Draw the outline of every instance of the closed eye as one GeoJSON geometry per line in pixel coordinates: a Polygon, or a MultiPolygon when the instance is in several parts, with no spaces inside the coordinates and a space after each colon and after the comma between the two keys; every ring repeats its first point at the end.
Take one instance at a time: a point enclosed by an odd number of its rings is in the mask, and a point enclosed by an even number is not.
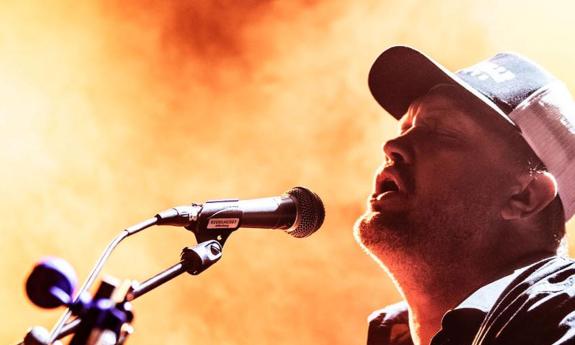
{"type": "Polygon", "coordinates": [[[458,140],[459,138],[460,137],[456,134],[450,131],[440,130],[436,130],[435,133],[443,138],[453,140],[458,140]]]}

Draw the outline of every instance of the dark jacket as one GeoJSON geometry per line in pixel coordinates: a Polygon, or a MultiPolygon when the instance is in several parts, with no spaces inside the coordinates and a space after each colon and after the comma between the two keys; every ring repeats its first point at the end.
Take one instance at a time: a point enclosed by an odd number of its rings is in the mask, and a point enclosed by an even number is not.
{"type": "MultiPolygon", "coordinates": [[[[575,344],[575,261],[564,257],[551,257],[531,266],[512,281],[498,298],[494,306],[486,313],[480,310],[468,308],[449,310],[442,319],[442,328],[434,337],[430,345],[558,345],[575,344]]],[[[408,326],[407,305],[403,302],[377,311],[370,320],[367,345],[412,345],[408,326]]]]}

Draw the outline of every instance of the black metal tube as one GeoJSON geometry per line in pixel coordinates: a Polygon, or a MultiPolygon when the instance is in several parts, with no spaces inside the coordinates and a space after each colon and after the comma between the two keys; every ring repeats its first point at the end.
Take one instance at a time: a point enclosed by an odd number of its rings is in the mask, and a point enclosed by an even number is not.
{"type": "Polygon", "coordinates": [[[163,284],[185,272],[187,272],[183,260],[179,263],[174,265],[160,273],[145,281],[141,283],[132,291],[127,294],[126,299],[127,301],[131,301],[137,298],[155,288],[163,284]]]}

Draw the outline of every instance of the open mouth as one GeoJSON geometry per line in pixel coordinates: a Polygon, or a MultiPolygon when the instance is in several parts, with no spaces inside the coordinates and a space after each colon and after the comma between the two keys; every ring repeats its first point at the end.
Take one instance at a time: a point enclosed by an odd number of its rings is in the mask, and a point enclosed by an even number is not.
{"type": "Polygon", "coordinates": [[[378,204],[385,201],[386,205],[392,202],[398,204],[405,204],[411,191],[407,188],[411,185],[406,183],[405,176],[409,176],[407,172],[401,172],[397,166],[386,166],[376,173],[373,192],[370,197],[370,202],[378,204]]]}
{"type": "Polygon", "coordinates": [[[409,203],[409,191],[406,187],[405,180],[396,167],[386,167],[380,171],[379,171],[374,182],[374,191],[371,195],[368,202],[368,209],[377,212],[390,211],[397,212],[407,210],[409,203]]]}
{"type": "Polygon", "coordinates": [[[378,194],[384,194],[388,192],[398,192],[399,188],[395,181],[389,178],[386,178],[379,186],[378,190],[378,194]]]}

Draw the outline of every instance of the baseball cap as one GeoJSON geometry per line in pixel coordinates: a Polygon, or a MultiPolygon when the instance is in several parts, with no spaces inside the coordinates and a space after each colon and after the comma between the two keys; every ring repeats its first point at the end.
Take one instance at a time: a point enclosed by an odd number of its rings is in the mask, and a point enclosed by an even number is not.
{"type": "Polygon", "coordinates": [[[401,118],[415,99],[426,94],[435,85],[445,83],[458,85],[490,107],[497,114],[516,128],[534,152],[557,180],[559,196],[563,205],[566,220],[570,219],[575,212],[575,104],[567,87],[559,80],[532,61],[516,53],[501,53],[467,68],[462,69],[454,73],[417,50],[406,46],[394,46],[384,51],[375,61],[370,71],[368,80],[371,93],[380,105],[390,114],[397,119],[401,118]]]}

